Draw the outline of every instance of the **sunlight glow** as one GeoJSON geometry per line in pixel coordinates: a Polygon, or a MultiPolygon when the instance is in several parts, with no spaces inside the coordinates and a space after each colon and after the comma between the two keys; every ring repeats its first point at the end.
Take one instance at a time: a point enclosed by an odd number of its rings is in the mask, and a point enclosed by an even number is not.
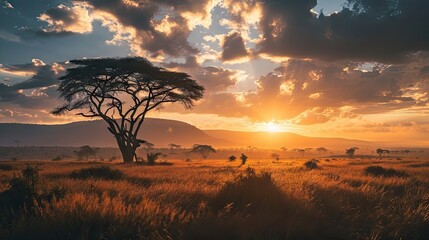
{"type": "Polygon", "coordinates": [[[269,122],[267,122],[263,128],[264,131],[269,132],[280,132],[281,130],[281,126],[276,123],[273,121],[269,122]]]}

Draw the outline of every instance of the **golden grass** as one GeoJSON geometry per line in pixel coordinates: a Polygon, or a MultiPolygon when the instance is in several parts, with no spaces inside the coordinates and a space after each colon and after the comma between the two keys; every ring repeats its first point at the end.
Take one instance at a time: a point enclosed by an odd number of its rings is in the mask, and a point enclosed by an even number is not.
{"type": "MultiPolygon", "coordinates": [[[[229,162],[225,159],[195,160],[188,162],[181,160],[168,160],[175,164],[171,166],[145,166],[133,164],[109,163],[92,163],[61,161],[37,161],[44,186],[63,186],[70,190],[64,198],[54,201],[48,206],[38,208],[32,212],[17,213],[13,221],[0,224],[0,239],[203,239],[336,239],[429,239],[429,161],[420,159],[387,160],[349,159],[320,159],[320,169],[308,170],[302,164],[309,159],[282,160],[275,162],[271,159],[249,159],[246,165],[239,167],[239,161],[229,162]],[[299,222],[299,226],[289,224],[287,219],[277,216],[282,222],[274,222],[261,213],[252,213],[256,218],[250,217],[239,211],[223,215],[210,208],[210,203],[226,182],[233,181],[248,165],[258,172],[269,172],[280,191],[301,206],[304,212],[296,212],[292,214],[299,222]],[[68,176],[73,170],[101,165],[108,165],[123,172],[126,177],[121,180],[73,179],[68,176]],[[374,177],[365,175],[363,169],[371,164],[404,171],[410,176],[405,178],[389,177],[374,177]],[[301,236],[289,228],[297,228],[304,233],[301,236]],[[321,231],[330,233],[317,235],[321,231]]],[[[25,162],[2,162],[13,167],[12,171],[0,171],[0,193],[9,188],[7,181],[25,167],[25,162]]],[[[34,161],[28,162],[34,165],[34,161]]]]}

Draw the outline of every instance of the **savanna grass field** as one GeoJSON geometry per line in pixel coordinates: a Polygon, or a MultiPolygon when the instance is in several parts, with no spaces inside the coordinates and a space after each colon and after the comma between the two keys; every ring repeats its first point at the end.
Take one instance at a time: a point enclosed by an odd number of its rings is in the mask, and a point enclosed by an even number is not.
{"type": "Polygon", "coordinates": [[[237,157],[234,162],[214,154],[207,159],[195,156],[191,158],[170,157],[153,166],[138,163],[124,164],[118,160],[104,161],[97,160],[79,161],[71,159],[61,160],[36,160],[14,159],[0,162],[0,239],[365,239],[369,240],[388,239],[429,239],[429,157],[408,155],[399,157],[321,156],[284,158],[254,157],[250,154],[245,164],[237,157]]]}

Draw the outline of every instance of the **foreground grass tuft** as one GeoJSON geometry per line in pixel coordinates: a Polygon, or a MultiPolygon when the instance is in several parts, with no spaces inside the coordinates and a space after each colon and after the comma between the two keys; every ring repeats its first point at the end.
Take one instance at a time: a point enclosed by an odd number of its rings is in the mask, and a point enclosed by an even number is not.
{"type": "Polygon", "coordinates": [[[211,200],[209,204],[210,208],[209,213],[201,218],[196,222],[190,224],[185,228],[184,235],[184,239],[341,239],[342,235],[333,229],[328,229],[324,223],[321,216],[314,211],[310,211],[303,206],[298,199],[292,198],[286,195],[275,183],[270,172],[255,173],[254,169],[248,167],[243,174],[238,175],[234,181],[227,182],[211,200]]]}
{"type": "Polygon", "coordinates": [[[367,175],[369,175],[377,177],[406,177],[409,175],[405,173],[406,172],[396,170],[391,168],[384,168],[380,166],[369,166],[364,169],[364,173],[367,175]]]}
{"type": "Polygon", "coordinates": [[[71,178],[76,179],[86,179],[91,178],[109,180],[121,180],[124,176],[124,175],[120,170],[114,169],[108,166],[102,166],[98,167],[95,167],[85,168],[73,171],[70,175],[71,178]]]}

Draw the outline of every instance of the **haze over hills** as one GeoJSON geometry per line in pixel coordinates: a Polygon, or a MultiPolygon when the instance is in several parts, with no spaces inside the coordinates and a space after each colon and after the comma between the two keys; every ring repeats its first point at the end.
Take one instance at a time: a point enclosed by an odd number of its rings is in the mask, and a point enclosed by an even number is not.
{"type": "Polygon", "coordinates": [[[354,146],[365,147],[372,147],[375,145],[371,142],[358,140],[339,138],[332,138],[310,137],[299,135],[294,133],[282,132],[243,132],[220,130],[204,130],[207,134],[213,137],[227,139],[233,142],[237,142],[242,146],[250,146],[262,148],[267,148],[278,149],[284,146],[289,149],[296,148],[309,148],[307,147],[316,148],[322,146],[331,149],[338,149],[349,148],[354,146]]]}
{"type": "MultiPolygon", "coordinates": [[[[333,149],[341,149],[354,146],[365,147],[374,147],[373,142],[336,138],[319,138],[302,136],[294,133],[246,132],[242,132],[219,130],[201,130],[192,125],[180,121],[150,118],[148,118],[143,125],[140,137],[155,144],[156,147],[166,147],[170,143],[180,144],[184,147],[189,147],[195,144],[208,144],[218,147],[242,147],[251,146],[261,148],[267,148],[278,149],[283,146],[290,148],[323,147],[333,149]]],[[[99,147],[117,147],[116,143],[112,135],[108,132],[106,123],[100,120],[95,121],[85,121],[59,125],[15,124],[17,123],[0,123],[0,146],[16,146],[15,140],[19,140],[21,146],[65,146],[78,147],[84,145],[89,145],[99,147]]]]}
{"type": "MultiPolygon", "coordinates": [[[[67,146],[78,147],[83,145],[87,145],[99,147],[118,147],[113,136],[107,129],[107,124],[100,119],[95,121],[85,121],[59,125],[15,124],[17,123],[0,123],[0,146],[16,146],[15,140],[19,140],[21,146],[67,146]]],[[[189,147],[196,143],[220,146],[231,145],[228,141],[216,138],[208,135],[203,131],[187,123],[178,121],[152,118],[147,118],[144,122],[140,132],[140,138],[151,142],[157,147],[166,147],[171,143],[180,144],[185,147],[189,147]]]]}

